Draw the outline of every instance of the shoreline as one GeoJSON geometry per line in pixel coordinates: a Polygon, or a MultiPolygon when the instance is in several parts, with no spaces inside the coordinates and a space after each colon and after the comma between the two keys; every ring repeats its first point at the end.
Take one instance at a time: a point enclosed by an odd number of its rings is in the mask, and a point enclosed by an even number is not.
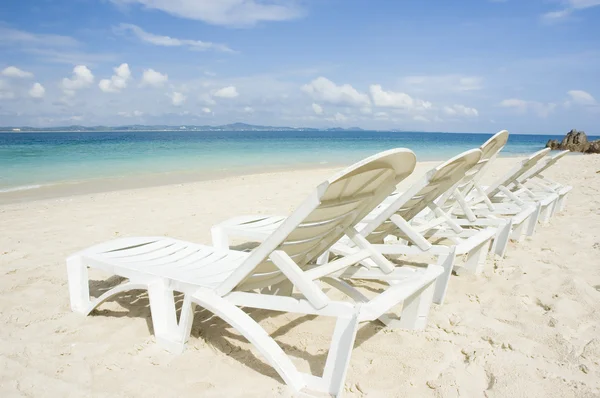
{"type": "MultiPolygon", "coordinates": [[[[142,174],[136,174],[125,176],[62,181],[47,183],[42,182],[13,187],[0,188],[0,206],[12,204],[69,197],[73,196],[103,193],[135,189],[139,189],[196,183],[205,181],[220,180],[236,177],[244,177],[258,175],[265,175],[298,171],[323,170],[330,170],[344,167],[348,165],[343,163],[330,163],[320,164],[309,163],[284,166],[279,165],[270,167],[260,166],[252,168],[239,168],[227,170],[197,171],[182,171],[142,174]]],[[[432,164],[439,163],[447,159],[417,161],[420,164],[425,163],[432,164]]],[[[509,155],[500,157],[499,159],[510,159],[523,158],[523,155],[509,155]]],[[[583,154],[574,153],[569,156],[582,156],[583,154]]]]}
{"type": "Polygon", "coordinates": [[[223,180],[229,178],[282,173],[298,171],[329,170],[345,167],[341,164],[328,163],[330,164],[296,165],[288,167],[282,167],[247,169],[179,172],[170,172],[100,178],[81,180],[62,181],[54,183],[44,183],[24,185],[23,189],[6,187],[6,190],[0,190],[0,206],[18,203],[64,198],[74,196],[151,188],[176,186],[201,182],[223,180]]]}

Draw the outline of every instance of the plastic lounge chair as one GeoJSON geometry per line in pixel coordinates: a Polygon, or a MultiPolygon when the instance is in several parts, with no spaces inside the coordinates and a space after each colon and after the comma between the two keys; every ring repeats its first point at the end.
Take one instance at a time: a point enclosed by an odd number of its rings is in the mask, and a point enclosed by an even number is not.
{"type": "Polygon", "coordinates": [[[494,135],[481,145],[482,156],[478,164],[468,171],[463,179],[453,190],[449,190],[438,202],[439,206],[447,213],[457,218],[456,222],[463,227],[467,228],[472,227],[478,228],[488,226],[497,227],[497,234],[492,246],[492,251],[500,257],[504,257],[509,239],[521,240],[523,236],[523,227],[528,224],[527,234],[532,235],[538,218],[538,206],[533,204],[526,206],[518,206],[514,204],[490,205],[488,208],[470,204],[466,198],[476,195],[486,196],[485,189],[479,184],[490,166],[507,143],[509,135],[508,131],[502,130],[494,135]]]}
{"type": "Polygon", "coordinates": [[[425,328],[433,293],[434,281],[444,270],[435,264],[424,268],[397,268],[378,252],[354,229],[357,223],[395,189],[396,184],[413,172],[416,160],[414,153],[406,149],[393,149],[370,157],[344,170],[322,184],[253,251],[245,252],[215,248],[164,237],[123,238],[94,246],[74,254],[67,259],[70,298],[72,310],[87,315],[102,302],[121,292],[134,289],[147,289],[156,341],[171,352],[181,352],[190,333],[195,305],[199,305],[216,314],[244,335],[275,369],[286,383],[296,390],[307,388],[337,395],[341,393],[359,323],[378,319],[389,325],[417,329],[425,328]],[[285,353],[260,325],[239,307],[259,308],[268,310],[335,317],[336,323],[323,374],[316,376],[299,372],[285,353]],[[127,278],[126,282],[94,299],[89,294],[88,268],[94,268],[127,278]],[[317,265],[315,261],[345,235],[359,248],[353,255],[317,265]],[[344,280],[371,279],[388,281],[389,286],[370,300],[344,280]],[[327,283],[351,297],[355,301],[336,301],[326,296],[318,281],[327,283]],[[173,291],[185,293],[179,321],[177,321],[173,291]],[[403,301],[400,321],[392,319],[384,314],[403,301]],[[367,259],[378,266],[371,269],[349,266],[367,259]]]}
{"type": "MultiPolygon", "coordinates": [[[[456,255],[468,254],[466,267],[473,272],[479,272],[491,241],[496,233],[496,229],[491,227],[478,231],[467,231],[458,225],[435,204],[435,200],[451,188],[464,177],[466,172],[477,163],[481,155],[480,149],[472,149],[441,164],[427,173],[405,193],[391,195],[380,205],[366,216],[357,227],[360,234],[376,248],[378,253],[394,255],[427,253],[437,257],[439,265],[444,266],[445,272],[437,281],[434,296],[434,303],[442,304],[447,289],[448,281],[454,265],[456,255]],[[442,245],[434,245],[427,238],[437,239],[436,232],[443,229],[441,225],[447,225],[452,231],[452,241],[442,245]],[[419,213],[430,208],[435,212],[436,218],[425,225],[411,226],[410,223],[419,213]],[[390,235],[394,235],[402,240],[397,244],[384,244],[384,238],[390,235]]],[[[229,238],[235,236],[255,241],[262,241],[267,237],[287,219],[282,216],[252,215],[237,217],[223,222],[212,227],[213,245],[225,249],[229,247],[229,238]]],[[[355,243],[345,237],[331,248],[331,252],[338,255],[351,256],[357,249],[355,243]]],[[[376,266],[364,260],[363,265],[376,266]]]]}
{"type": "Polygon", "coordinates": [[[542,174],[549,168],[557,163],[562,158],[567,155],[570,151],[566,150],[558,153],[548,158],[538,167],[532,170],[519,179],[519,183],[527,188],[534,193],[538,193],[542,194],[546,193],[554,193],[558,195],[558,199],[552,209],[552,212],[548,212],[548,215],[552,215],[556,212],[564,209],[567,194],[572,190],[572,186],[564,185],[552,180],[542,174]]]}
{"type": "MultiPolygon", "coordinates": [[[[467,202],[481,214],[484,216],[488,214],[517,214],[524,209],[533,205],[538,208],[535,220],[532,218],[528,226],[527,235],[532,235],[538,220],[547,220],[547,216],[552,209],[559,195],[553,193],[535,194],[520,184],[519,180],[537,166],[541,160],[551,149],[546,148],[531,155],[517,164],[506,174],[500,178],[495,180],[489,187],[482,186],[476,191],[471,191],[472,196],[466,196],[467,202]]],[[[523,225],[513,230],[513,235],[517,236],[521,234],[523,225]]]]}

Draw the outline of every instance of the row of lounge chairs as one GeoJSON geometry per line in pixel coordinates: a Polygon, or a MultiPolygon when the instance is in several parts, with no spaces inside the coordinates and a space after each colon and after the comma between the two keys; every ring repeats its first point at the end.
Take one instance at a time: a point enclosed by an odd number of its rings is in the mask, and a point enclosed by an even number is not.
{"type": "Polygon", "coordinates": [[[433,168],[403,192],[397,191],[397,185],[414,172],[417,156],[408,149],[392,149],[369,157],[341,171],[318,186],[295,211],[286,216],[251,215],[233,218],[212,227],[213,245],[209,246],[163,237],[143,237],[123,238],[93,246],[67,257],[71,309],[85,315],[114,295],[133,289],[147,289],[156,341],[170,352],[181,353],[189,337],[196,304],[213,312],[245,336],[294,390],[310,389],[339,396],[342,391],[359,323],[377,321],[389,327],[422,329],[426,326],[431,303],[442,304],[455,266],[461,266],[475,275],[483,270],[489,256],[503,257],[510,239],[519,241],[534,234],[537,225],[545,223],[564,206],[570,187],[551,180],[543,174],[568,151],[549,156],[547,148],[516,162],[511,170],[488,186],[482,185],[482,179],[508,140],[508,131],[500,131],[478,148],[467,151],[433,168]],[[323,373],[319,375],[301,373],[275,341],[241,307],[333,317],[336,323],[323,373]],[[95,298],[90,297],[88,268],[95,268],[126,278],[125,282],[95,298]],[[231,236],[261,243],[251,251],[238,251],[229,248],[231,236]],[[357,289],[356,281],[376,281],[386,286],[378,294],[357,289]],[[405,261],[419,255],[430,255],[436,262],[425,266],[408,265],[405,261]],[[183,293],[184,298],[179,317],[176,309],[174,292],[183,293]],[[399,319],[389,311],[400,304],[401,308],[399,319]],[[348,299],[333,299],[332,290],[342,292],[334,296],[348,299]]]}

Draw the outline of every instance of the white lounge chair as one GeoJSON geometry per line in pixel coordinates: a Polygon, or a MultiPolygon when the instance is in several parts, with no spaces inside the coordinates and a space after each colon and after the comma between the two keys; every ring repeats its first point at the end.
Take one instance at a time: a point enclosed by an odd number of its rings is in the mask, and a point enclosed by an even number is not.
{"type": "MultiPolygon", "coordinates": [[[[540,161],[551,149],[546,148],[531,155],[514,166],[509,172],[486,187],[481,187],[475,191],[471,191],[472,196],[466,198],[467,202],[481,214],[485,215],[490,213],[511,215],[518,214],[524,209],[531,206],[537,206],[536,217],[531,219],[526,234],[531,236],[534,232],[538,220],[546,221],[558,197],[556,193],[533,193],[520,184],[519,180],[538,165],[540,161]]],[[[513,229],[513,236],[520,240],[524,223],[513,229]]]]}
{"type": "MultiPolygon", "coordinates": [[[[437,281],[433,300],[440,305],[443,301],[456,256],[467,254],[466,268],[475,273],[481,271],[490,243],[496,234],[496,228],[490,227],[479,230],[465,230],[436,205],[435,201],[462,179],[471,168],[478,163],[482,152],[478,149],[473,149],[457,156],[441,164],[430,171],[404,193],[391,195],[380,205],[366,216],[357,227],[360,234],[376,248],[378,253],[393,255],[430,254],[438,258],[438,264],[444,267],[445,272],[437,281]],[[437,217],[419,225],[411,225],[419,213],[430,208],[437,217]],[[391,235],[401,238],[400,244],[384,244],[384,238],[391,235]],[[439,244],[432,244],[429,240],[436,240],[446,237],[450,240],[439,244]]],[[[230,237],[235,236],[261,242],[265,239],[287,219],[281,216],[251,215],[238,217],[223,222],[212,227],[213,245],[223,249],[229,248],[230,237]]],[[[331,248],[331,252],[338,255],[351,256],[357,249],[354,241],[346,238],[341,240],[331,248]]],[[[376,266],[363,260],[365,265],[376,266]]]]}
{"type": "Polygon", "coordinates": [[[557,163],[562,158],[571,152],[568,150],[558,152],[558,153],[553,156],[549,157],[539,165],[539,167],[533,169],[524,175],[519,179],[519,183],[527,188],[534,193],[542,193],[540,194],[554,193],[558,195],[558,199],[552,208],[552,212],[548,212],[547,216],[552,215],[557,211],[562,211],[564,208],[567,194],[572,190],[572,186],[561,184],[543,175],[546,170],[557,163]]]}
{"type": "Polygon", "coordinates": [[[494,135],[481,145],[482,156],[479,162],[470,170],[459,184],[440,198],[438,205],[447,213],[457,218],[457,223],[465,228],[472,227],[479,228],[485,226],[492,226],[497,228],[497,234],[492,246],[492,251],[502,258],[505,254],[510,236],[517,241],[522,239],[523,226],[528,225],[527,234],[532,235],[538,218],[537,205],[533,204],[521,206],[514,204],[506,203],[499,205],[484,207],[471,203],[467,198],[479,195],[486,198],[485,190],[481,185],[481,180],[489,170],[490,166],[507,143],[509,135],[508,131],[502,130],[494,135]]]}
{"type": "Polygon", "coordinates": [[[426,268],[396,268],[354,229],[357,223],[395,189],[396,185],[413,171],[416,161],[414,153],[405,149],[395,149],[372,156],[344,170],[322,184],[251,253],[216,248],[163,237],[124,238],[94,246],[70,256],[67,261],[71,307],[75,311],[86,315],[105,300],[126,290],[147,288],[156,340],[171,352],[180,352],[189,336],[193,319],[193,307],[197,304],[216,314],[243,334],[260,352],[286,382],[297,391],[305,387],[337,395],[342,392],[347,369],[359,322],[378,319],[389,325],[416,329],[425,328],[436,278],[444,271],[440,266],[430,265],[426,268]],[[238,307],[259,308],[278,311],[329,316],[337,319],[322,377],[299,372],[285,353],[260,325],[238,307]],[[89,298],[88,266],[128,278],[126,282],[94,299],[89,298]],[[360,249],[350,256],[318,265],[314,261],[345,235],[360,249]],[[344,279],[372,279],[387,281],[390,285],[381,293],[369,300],[344,279]],[[355,302],[337,301],[328,297],[317,282],[324,281],[352,298],[355,302]],[[176,317],[173,291],[185,293],[179,322],[176,317]],[[403,301],[400,321],[394,320],[383,314],[403,301]],[[366,259],[377,266],[371,269],[350,266],[366,259]]]}

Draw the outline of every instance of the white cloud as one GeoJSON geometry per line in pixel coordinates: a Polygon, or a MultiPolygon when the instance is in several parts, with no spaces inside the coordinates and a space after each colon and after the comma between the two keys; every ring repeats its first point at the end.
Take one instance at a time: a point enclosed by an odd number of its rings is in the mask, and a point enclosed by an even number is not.
{"type": "Polygon", "coordinates": [[[568,94],[573,102],[577,104],[586,105],[591,105],[596,104],[596,100],[595,99],[592,95],[585,91],[581,90],[571,90],[566,94],[568,94]]]}
{"type": "Polygon", "coordinates": [[[571,9],[563,9],[565,10],[554,11],[543,14],[542,17],[543,20],[550,23],[558,21],[563,19],[570,15],[572,11],[571,9]]]}
{"type": "Polygon", "coordinates": [[[593,7],[600,6],[600,0],[566,0],[572,9],[577,10],[581,10],[593,7]]]}
{"type": "Polygon", "coordinates": [[[109,79],[102,79],[99,83],[99,88],[104,92],[119,92],[127,86],[127,82],[131,77],[131,73],[129,67],[127,63],[124,63],[119,66],[114,68],[115,74],[109,79]]]}
{"type": "Polygon", "coordinates": [[[415,76],[408,76],[403,79],[403,83],[426,92],[429,90],[437,92],[442,91],[450,91],[463,92],[481,90],[483,87],[483,78],[476,76],[450,75],[419,75],[415,76]]]}
{"type": "Polygon", "coordinates": [[[8,77],[17,78],[32,78],[34,77],[33,73],[22,70],[14,66],[9,66],[2,70],[1,74],[4,76],[8,77]]]}
{"type": "Polygon", "coordinates": [[[129,31],[144,42],[159,46],[174,47],[186,47],[192,50],[202,51],[211,50],[226,52],[234,52],[230,48],[225,45],[197,40],[181,39],[153,34],[144,30],[138,26],[131,24],[121,24],[115,29],[117,32],[124,31],[129,31]]]}
{"type": "Polygon", "coordinates": [[[212,110],[211,109],[207,107],[204,107],[201,109],[203,113],[207,113],[208,114],[212,113],[212,110]]]}
{"type": "Polygon", "coordinates": [[[43,98],[45,94],[45,88],[39,82],[35,82],[37,83],[34,83],[30,90],[28,92],[29,96],[33,98],[43,98]]]}
{"type": "Polygon", "coordinates": [[[333,120],[339,122],[343,122],[347,121],[348,117],[339,112],[337,112],[334,116],[333,120]]]}
{"type": "Polygon", "coordinates": [[[10,28],[0,26],[0,45],[15,45],[19,46],[28,45],[42,46],[46,47],[50,46],[57,47],[71,47],[79,45],[79,42],[71,37],[51,34],[37,34],[10,28]]]}
{"type": "Polygon", "coordinates": [[[521,113],[532,112],[543,118],[547,117],[556,107],[556,103],[543,103],[535,101],[528,101],[520,99],[516,99],[506,99],[500,102],[500,107],[510,108],[514,109],[521,113]]]}
{"type": "Polygon", "coordinates": [[[431,102],[425,101],[418,99],[414,99],[408,94],[401,92],[386,91],[382,89],[381,85],[375,84],[370,86],[370,91],[373,102],[376,106],[380,107],[395,108],[409,110],[416,110],[418,111],[430,109],[432,106],[431,102]]]}
{"type": "Polygon", "coordinates": [[[456,115],[457,113],[457,112],[453,107],[445,106],[444,105],[443,111],[448,115],[456,115]]]}
{"type": "Polygon", "coordinates": [[[72,65],[75,64],[84,64],[91,65],[95,64],[115,61],[117,55],[110,53],[89,53],[78,51],[65,51],[64,49],[46,48],[39,47],[41,48],[23,48],[23,52],[36,56],[46,62],[60,63],[72,65]]]}
{"type": "Polygon", "coordinates": [[[185,102],[187,98],[183,93],[178,92],[174,92],[169,95],[168,95],[171,99],[173,105],[176,106],[180,106],[185,102]]]}
{"type": "Polygon", "coordinates": [[[421,115],[415,115],[413,118],[413,120],[423,122],[429,122],[430,120],[425,117],[421,115]]]}
{"type": "Polygon", "coordinates": [[[563,21],[574,12],[578,10],[581,10],[593,7],[600,6],[600,0],[563,0],[562,3],[564,3],[566,7],[565,9],[549,12],[542,15],[543,20],[550,23],[563,21]]]}
{"type": "Polygon", "coordinates": [[[74,67],[71,78],[63,78],[62,83],[62,88],[65,95],[71,96],[75,94],[75,91],[85,88],[91,85],[94,81],[94,77],[90,69],[89,69],[84,65],[78,65],[74,67]]]}
{"type": "Polygon", "coordinates": [[[365,94],[358,92],[355,88],[348,84],[338,85],[324,77],[319,77],[308,84],[302,86],[301,90],[309,95],[314,99],[338,105],[365,106],[370,105],[369,97],[365,94]]]}
{"type": "Polygon", "coordinates": [[[159,87],[163,85],[168,81],[168,74],[162,74],[159,72],[152,69],[148,69],[143,71],[142,80],[142,86],[148,85],[156,87],[159,87]]]}
{"type": "Polygon", "coordinates": [[[457,90],[462,91],[466,91],[481,90],[483,87],[483,79],[480,77],[460,77],[458,80],[458,84],[456,87],[457,90]]]}
{"type": "Polygon", "coordinates": [[[199,96],[199,100],[202,102],[207,105],[215,105],[216,103],[216,101],[208,94],[203,94],[199,96]]]}
{"type": "Polygon", "coordinates": [[[45,62],[64,63],[72,65],[84,64],[90,65],[114,60],[115,55],[110,53],[102,53],[95,51],[91,53],[79,50],[84,45],[73,37],[50,34],[42,34],[29,32],[5,27],[0,25],[0,47],[9,47],[15,51],[22,52],[40,59],[45,62]]]}
{"type": "Polygon", "coordinates": [[[216,90],[213,94],[214,97],[225,98],[234,98],[239,96],[239,94],[235,86],[228,86],[220,89],[216,90]]]}
{"type": "Polygon", "coordinates": [[[312,106],[312,108],[315,114],[319,115],[323,114],[323,108],[319,105],[315,103],[313,103],[312,106]]]}
{"type": "Polygon", "coordinates": [[[447,115],[456,116],[454,115],[461,116],[478,116],[479,113],[477,109],[458,104],[454,104],[456,105],[448,106],[444,106],[443,110],[447,115]]]}
{"type": "Polygon", "coordinates": [[[243,111],[246,113],[253,113],[254,111],[253,107],[247,106],[243,108],[243,111]]]}
{"type": "Polygon", "coordinates": [[[576,9],[583,9],[600,5],[600,0],[567,0],[567,3],[572,7],[576,9]]]}
{"type": "Polygon", "coordinates": [[[297,2],[293,0],[266,1],[262,0],[139,0],[109,0],[118,5],[139,4],[148,9],[157,9],[178,17],[203,21],[211,24],[235,26],[244,25],[252,25],[261,21],[282,21],[300,17],[303,12],[296,6],[297,2]]]}
{"type": "Polygon", "coordinates": [[[505,107],[522,108],[526,108],[528,103],[529,102],[524,100],[518,99],[506,99],[502,101],[501,100],[500,106],[505,107]]]}

